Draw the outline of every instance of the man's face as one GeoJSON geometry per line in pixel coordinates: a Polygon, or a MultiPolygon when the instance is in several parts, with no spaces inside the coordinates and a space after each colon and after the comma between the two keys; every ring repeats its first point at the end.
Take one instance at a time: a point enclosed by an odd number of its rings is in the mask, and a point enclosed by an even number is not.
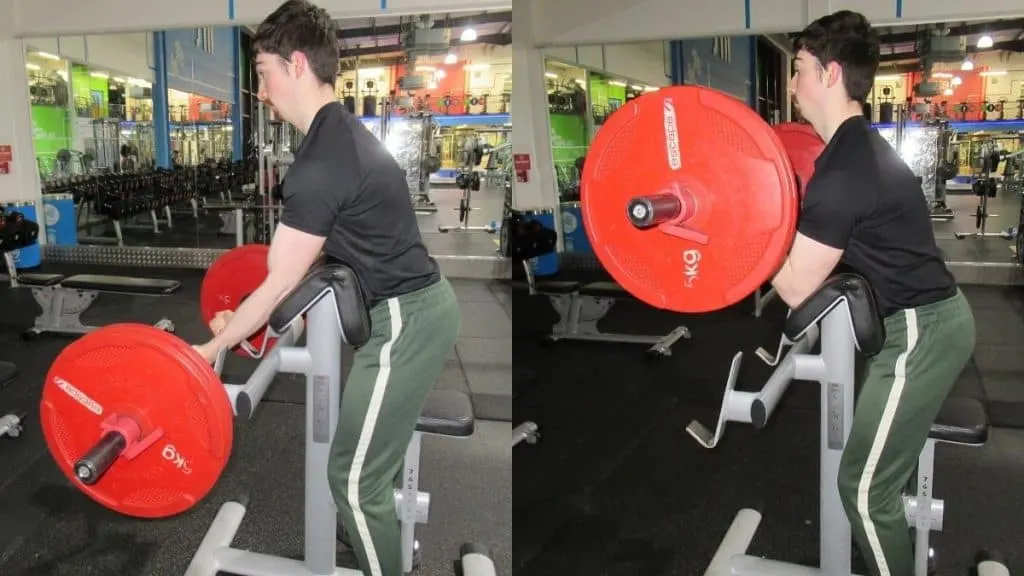
{"type": "Polygon", "coordinates": [[[827,73],[817,58],[805,50],[799,50],[793,64],[793,74],[790,84],[790,90],[800,114],[814,125],[820,120],[824,108],[828,86],[827,73]]]}
{"type": "Polygon", "coordinates": [[[258,99],[268,106],[280,120],[290,121],[294,111],[298,81],[293,64],[277,55],[260,52],[256,58],[256,68],[259,84],[257,95],[258,99]]]}

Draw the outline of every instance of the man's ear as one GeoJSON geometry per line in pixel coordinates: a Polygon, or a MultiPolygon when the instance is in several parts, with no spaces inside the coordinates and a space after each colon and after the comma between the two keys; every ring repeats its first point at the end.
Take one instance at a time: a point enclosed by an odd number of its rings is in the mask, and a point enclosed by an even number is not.
{"type": "Polygon", "coordinates": [[[829,63],[826,69],[826,83],[828,87],[831,87],[842,81],[842,67],[835,61],[829,63]]]}
{"type": "Polygon", "coordinates": [[[289,60],[294,70],[295,77],[300,76],[304,71],[308,69],[308,62],[302,52],[294,51],[290,55],[289,60]]]}

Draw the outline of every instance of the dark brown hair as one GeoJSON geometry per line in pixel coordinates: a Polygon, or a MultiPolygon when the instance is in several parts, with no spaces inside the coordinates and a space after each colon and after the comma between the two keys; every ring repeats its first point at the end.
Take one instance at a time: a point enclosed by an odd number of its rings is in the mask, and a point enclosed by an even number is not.
{"type": "Polygon", "coordinates": [[[339,53],[337,41],[337,29],[327,11],[305,0],[287,0],[265,19],[259,26],[253,40],[254,49],[258,53],[272,54],[288,60],[293,52],[302,52],[306,57],[314,74],[322,84],[334,85],[338,73],[339,53]]]}
{"type": "Polygon", "coordinates": [[[824,67],[833,62],[842,67],[844,87],[851,99],[863,104],[872,87],[879,63],[880,51],[880,44],[878,36],[868,20],[862,14],[847,10],[842,10],[818,19],[806,27],[794,40],[794,51],[805,50],[817,58],[824,67]]]}

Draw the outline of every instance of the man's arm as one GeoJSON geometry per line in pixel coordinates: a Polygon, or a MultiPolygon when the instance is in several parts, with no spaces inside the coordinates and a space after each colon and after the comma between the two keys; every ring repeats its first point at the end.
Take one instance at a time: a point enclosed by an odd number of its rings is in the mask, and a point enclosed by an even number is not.
{"type": "Polygon", "coordinates": [[[842,172],[833,172],[815,176],[809,184],[804,201],[797,233],[789,255],[771,282],[780,297],[791,308],[795,308],[819,288],[840,261],[858,219],[860,203],[863,199],[864,191],[858,191],[854,185],[854,179],[842,172]]]}
{"type": "Polygon", "coordinates": [[[821,285],[839,262],[844,251],[815,240],[798,232],[789,255],[772,282],[780,298],[791,308],[797,307],[821,285]]]}
{"type": "Polygon", "coordinates": [[[290,291],[296,287],[319,256],[326,238],[301,231],[279,223],[271,243],[268,258],[268,276],[260,286],[237,308],[223,331],[207,345],[212,349],[233,348],[258,330],[267,323],[274,309],[290,291]]]}
{"type": "Polygon", "coordinates": [[[317,260],[346,199],[352,198],[359,179],[357,157],[350,155],[332,164],[323,163],[294,167],[283,182],[284,210],[271,242],[268,258],[268,276],[260,286],[237,308],[223,331],[206,345],[211,350],[234,347],[265,325],[277,304],[304,278],[312,264],[317,260]]]}

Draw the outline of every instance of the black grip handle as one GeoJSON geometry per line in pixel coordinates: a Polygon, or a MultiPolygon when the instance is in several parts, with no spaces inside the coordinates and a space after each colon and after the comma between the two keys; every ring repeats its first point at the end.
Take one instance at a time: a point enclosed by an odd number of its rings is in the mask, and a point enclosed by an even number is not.
{"type": "Polygon", "coordinates": [[[642,229],[652,227],[673,219],[679,216],[682,210],[682,203],[676,196],[669,194],[661,194],[657,195],[636,197],[630,200],[627,207],[630,222],[636,227],[642,229]]]}
{"type": "Polygon", "coordinates": [[[75,463],[74,468],[77,479],[84,484],[89,485],[95,484],[111,466],[125,449],[127,442],[123,435],[115,431],[110,431],[103,436],[86,454],[75,463]]]}

